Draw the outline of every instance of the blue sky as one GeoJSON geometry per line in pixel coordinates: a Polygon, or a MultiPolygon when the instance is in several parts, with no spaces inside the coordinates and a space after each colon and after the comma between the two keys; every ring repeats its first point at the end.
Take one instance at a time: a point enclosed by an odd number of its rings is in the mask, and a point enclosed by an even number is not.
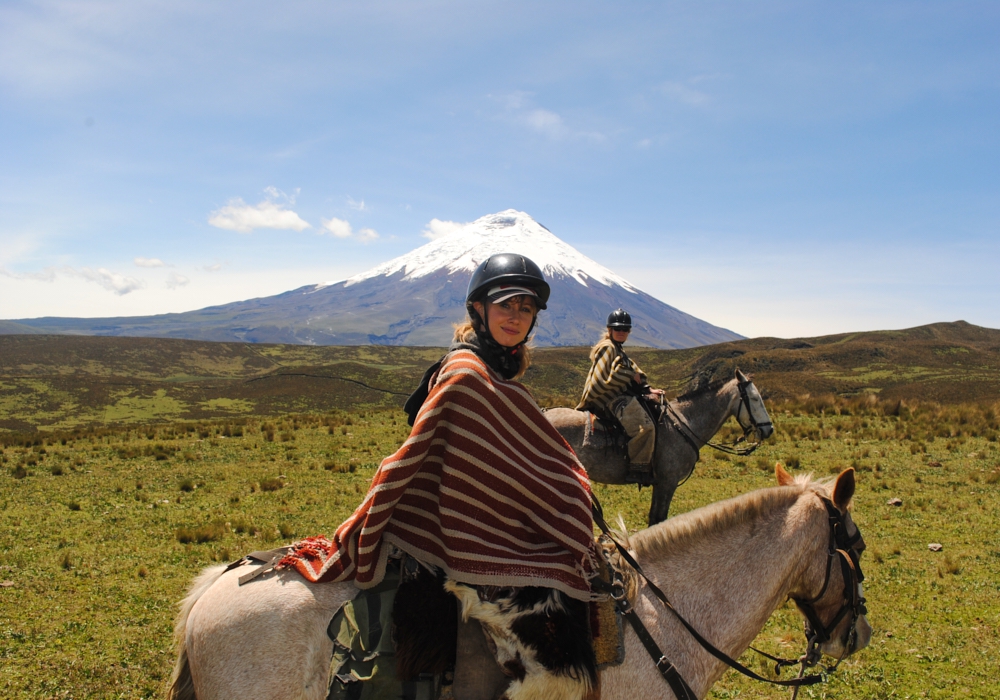
{"type": "Polygon", "coordinates": [[[133,315],[188,310],[350,276],[423,244],[432,220],[466,222],[509,207],[525,211],[571,245],[672,306],[748,336],[808,336],[959,320],[1000,329],[1000,41],[1000,5],[992,2],[496,2],[39,2],[4,1],[0,15],[0,318],[133,315]]]}

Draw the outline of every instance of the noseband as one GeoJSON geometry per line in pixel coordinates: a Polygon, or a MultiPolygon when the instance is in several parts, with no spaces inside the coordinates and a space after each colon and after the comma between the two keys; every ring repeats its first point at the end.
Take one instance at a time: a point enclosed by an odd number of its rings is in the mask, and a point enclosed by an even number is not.
{"type": "Polygon", "coordinates": [[[738,387],[741,399],[741,404],[737,411],[736,416],[742,427],[743,422],[739,420],[741,411],[745,410],[748,418],[749,427],[744,427],[744,434],[742,439],[746,439],[752,431],[759,435],[761,434],[761,428],[766,427],[774,428],[771,421],[762,422],[758,422],[754,416],[748,394],[748,386],[752,385],[752,381],[748,380],[739,382],[738,387]]]}
{"type": "Polygon", "coordinates": [[[860,565],[860,554],[865,550],[865,543],[859,529],[852,535],[848,534],[844,515],[828,498],[821,498],[828,512],[830,528],[830,537],[825,578],[821,590],[815,597],[809,599],[791,598],[807,620],[806,631],[808,646],[805,658],[807,665],[814,665],[820,658],[819,646],[829,641],[836,627],[847,615],[851,615],[850,625],[841,640],[845,649],[845,656],[852,652],[857,643],[857,623],[863,615],[867,614],[866,601],[860,592],[860,585],[864,578],[860,565]],[[832,564],[835,559],[839,561],[844,585],[841,606],[828,624],[822,624],[814,605],[825,596],[830,583],[832,564]]]}

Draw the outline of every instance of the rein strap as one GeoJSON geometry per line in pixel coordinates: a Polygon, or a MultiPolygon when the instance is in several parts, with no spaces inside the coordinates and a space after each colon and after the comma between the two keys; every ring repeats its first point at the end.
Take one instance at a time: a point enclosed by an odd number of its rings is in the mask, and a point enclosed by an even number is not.
{"type": "MultiPolygon", "coordinates": [[[[825,680],[823,675],[812,675],[786,680],[774,680],[762,677],[730,657],[710,643],[677,611],[664,594],[644,573],[640,565],[628,551],[611,533],[603,515],[603,509],[596,496],[592,494],[592,508],[594,520],[602,531],[613,543],[622,557],[646,583],[648,588],[688,631],[692,636],[708,653],[749,678],[775,685],[796,687],[816,684],[825,680]]],[[[676,674],[676,668],[667,661],[633,610],[634,620],[625,614],[642,641],[644,634],[650,638],[652,646],[643,642],[657,666],[661,669],[661,662],[665,662],[676,674]],[[639,633],[637,625],[642,627],[643,633],[639,633]]],[[[685,696],[678,695],[682,700],[685,696]]]]}

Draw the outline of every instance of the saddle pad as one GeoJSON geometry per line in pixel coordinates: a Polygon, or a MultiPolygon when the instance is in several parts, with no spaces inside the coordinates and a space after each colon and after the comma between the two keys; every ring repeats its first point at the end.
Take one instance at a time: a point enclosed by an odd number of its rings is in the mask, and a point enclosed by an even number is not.
{"type": "MultiPolygon", "coordinates": [[[[609,597],[604,600],[590,601],[590,610],[593,648],[595,653],[598,669],[621,664],[625,656],[623,619],[618,613],[614,600],[609,597]]],[[[609,566],[603,557],[599,557],[599,576],[605,583],[610,583],[611,579],[609,566]]]]}

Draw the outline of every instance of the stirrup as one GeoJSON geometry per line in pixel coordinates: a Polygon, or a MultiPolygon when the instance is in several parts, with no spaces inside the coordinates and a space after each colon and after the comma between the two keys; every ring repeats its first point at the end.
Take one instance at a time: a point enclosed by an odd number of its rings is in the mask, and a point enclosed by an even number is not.
{"type": "Polygon", "coordinates": [[[643,486],[649,486],[653,484],[654,476],[651,464],[637,464],[629,463],[625,477],[625,483],[634,483],[643,486]]]}

